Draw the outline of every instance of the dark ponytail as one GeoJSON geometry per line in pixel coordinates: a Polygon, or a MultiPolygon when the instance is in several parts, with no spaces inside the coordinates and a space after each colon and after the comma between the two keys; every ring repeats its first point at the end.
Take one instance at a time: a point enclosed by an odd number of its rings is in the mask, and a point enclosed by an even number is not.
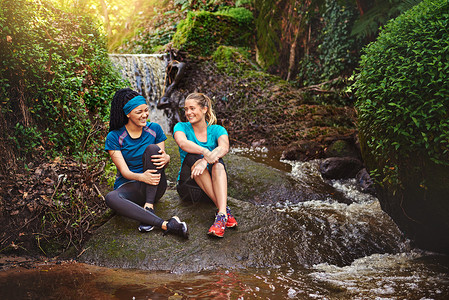
{"type": "Polygon", "coordinates": [[[109,132],[123,127],[129,121],[123,110],[124,105],[130,100],[139,94],[135,91],[129,88],[125,88],[117,91],[115,94],[111,103],[109,128],[109,132]]]}

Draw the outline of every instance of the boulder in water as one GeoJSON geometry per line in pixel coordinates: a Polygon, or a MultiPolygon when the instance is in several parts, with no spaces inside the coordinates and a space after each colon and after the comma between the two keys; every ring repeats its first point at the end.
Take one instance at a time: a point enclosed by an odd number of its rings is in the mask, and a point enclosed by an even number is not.
{"type": "Polygon", "coordinates": [[[361,161],[355,158],[351,157],[333,157],[325,159],[321,162],[320,167],[320,171],[323,177],[327,179],[335,179],[354,178],[361,169],[362,169],[363,165],[361,161]]]}

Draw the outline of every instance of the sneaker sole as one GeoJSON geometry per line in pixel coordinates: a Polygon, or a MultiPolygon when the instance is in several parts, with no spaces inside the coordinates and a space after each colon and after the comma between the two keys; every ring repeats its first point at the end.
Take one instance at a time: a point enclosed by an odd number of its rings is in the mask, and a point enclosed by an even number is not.
{"type": "Polygon", "coordinates": [[[235,228],[239,225],[236,224],[234,224],[230,226],[226,225],[227,228],[235,228]]]}
{"type": "Polygon", "coordinates": [[[184,233],[183,234],[184,238],[188,238],[189,236],[188,228],[186,223],[185,222],[181,222],[182,226],[183,225],[186,230],[182,232],[184,233]]]}
{"type": "Polygon", "coordinates": [[[215,232],[216,231],[210,231],[212,232],[208,232],[208,235],[217,237],[222,238],[223,238],[224,234],[220,235],[215,232]]]}
{"type": "Polygon", "coordinates": [[[139,232],[144,233],[152,231],[154,229],[154,225],[152,228],[148,230],[144,230],[140,228],[138,228],[139,232]]]}

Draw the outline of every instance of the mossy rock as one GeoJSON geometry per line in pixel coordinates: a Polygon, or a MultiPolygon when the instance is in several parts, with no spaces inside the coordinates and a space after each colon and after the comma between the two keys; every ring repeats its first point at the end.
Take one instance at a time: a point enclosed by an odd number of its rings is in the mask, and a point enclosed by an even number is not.
{"type": "Polygon", "coordinates": [[[191,55],[198,56],[209,56],[221,45],[226,45],[242,47],[248,46],[251,40],[253,29],[253,22],[252,13],[244,8],[235,8],[231,10],[215,12],[214,13],[205,11],[195,12],[189,12],[184,20],[179,23],[177,30],[172,40],[173,46],[181,50],[186,51],[191,55]]]}
{"type": "Polygon", "coordinates": [[[169,185],[169,186],[174,187],[176,183],[180,166],[180,157],[178,145],[176,143],[174,139],[171,135],[169,137],[167,134],[167,139],[165,142],[166,154],[167,152],[170,156],[170,162],[168,166],[166,167],[165,171],[169,185]]]}
{"type": "Polygon", "coordinates": [[[156,213],[165,219],[175,214],[188,224],[190,235],[188,240],[170,234],[164,236],[162,230],[157,229],[145,234],[137,232],[139,222],[119,216],[115,216],[96,231],[92,237],[84,246],[78,260],[82,262],[113,268],[125,268],[168,271],[176,273],[182,273],[221,269],[239,269],[276,267],[282,265],[311,265],[325,262],[342,266],[350,263],[356,258],[379,252],[395,252],[400,251],[401,235],[388,216],[381,211],[377,203],[373,203],[373,208],[357,216],[358,226],[350,226],[354,221],[348,220],[346,205],[342,204],[344,209],[337,211],[328,218],[312,207],[306,206],[297,212],[285,213],[269,207],[260,206],[228,197],[228,203],[240,225],[235,229],[226,229],[225,236],[221,239],[208,236],[207,232],[214,220],[215,208],[212,202],[181,202],[175,190],[168,190],[155,207],[156,213]],[[351,233],[357,237],[349,240],[335,236],[346,236],[351,233]],[[341,226],[334,226],[335,220],[341,220],[341,226]],[[390,230],[384,231],[385,224],[389,224],[390,230]],[[321,234],[312,234],[318,229],[321,234]]]}
{"type": "Polygon", "coordinates": [[[236,76],[244,74],[251,71],[256,71],[260,68],[250,60],[249,53],[246,49],[237,47],[229,46],[224,46],[222,45],[217,48],[212,57],[216,64],[218,69],[223,72],[227,74],[231,74],[236,76]]]}
{"type": "Polygon", "coordinates": [[[325,150],[325,156],[328,157],[352,157],[356,158],[361,159],[361,156],[360,151],[355,143],[355,141],[351,139],[342,139],[332,142],[325,150]]]}

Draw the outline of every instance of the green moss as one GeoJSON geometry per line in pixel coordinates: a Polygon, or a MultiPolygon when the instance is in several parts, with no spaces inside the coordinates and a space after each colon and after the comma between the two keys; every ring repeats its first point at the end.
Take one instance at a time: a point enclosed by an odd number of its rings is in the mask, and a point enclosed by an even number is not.
{"type": "Polygon", "coordinates": [[[248,10],[244,8],[240,7],[236,8],[231,8],[224,10],[218,12],[218,15],[227,16],[231,17],[237,20],[238,24],[242,26],[251,26],[251,25],[253,21],[253,14],[248,10]]]}
{"type": "Polygon", "coordinates": [[[221,11],[213,13],[204,11],[196,12],[189,12],[186,18],[179,23],[175,34],[172,41],[174,47],[187,51],[192,55],[199,56],[210,56],[217,47],[221,45],[244,46],[248,46],[252,35],[252,13],[243,8],[236,8],[231,10],[221,11]]]}
{"type": "Polygon", "coordinates": [[[172,136],[168,136],[166,142],[165,140],[165,145],[166,151],[170,156],[170,162],[166,168],[165,171],[167,178],[168,181],[173,185],[176,183],[179,170],[180,166],[180,158],[179,149],[177,145],[172,136]]]}
{"type": "Polygon", "coordinates": [[[242,48],[238,48],[230,46],[219,46],[217,50],[213,53],[212,57],[216,64],[219,70],[228,74],[237,75],[241,75],[249,70],[256,68],[256,66],[250,62],[249,57],[249,52],[242,48]]]}

